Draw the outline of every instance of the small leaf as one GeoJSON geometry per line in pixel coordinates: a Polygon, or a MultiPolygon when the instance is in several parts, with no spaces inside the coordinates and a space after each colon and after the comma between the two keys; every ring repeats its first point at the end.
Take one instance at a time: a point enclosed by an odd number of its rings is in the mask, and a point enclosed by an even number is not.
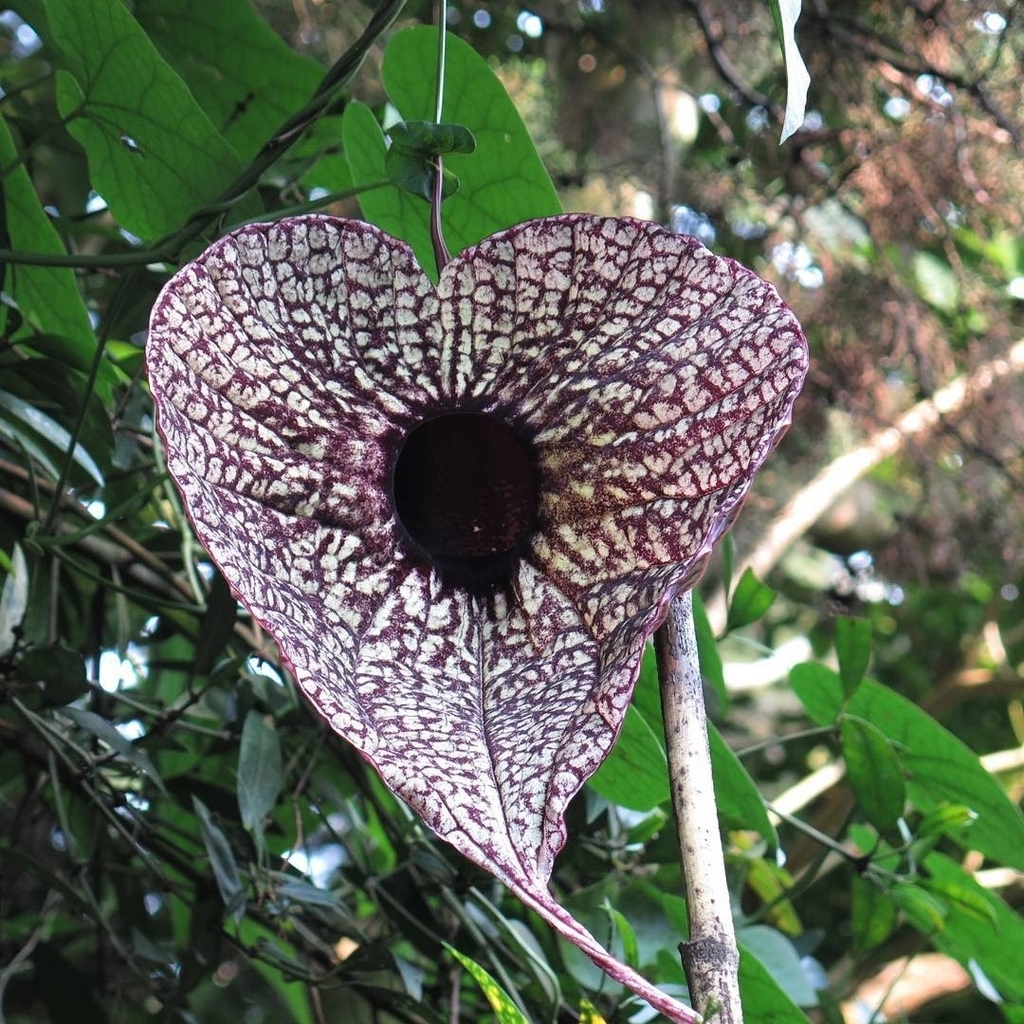
{"type": "Polygon", "coordinates": [[[972,824],[977,819],[977,814],[968,807],[962,804],[950,804],[938,808],[923,817],[915,830],[915,836],[919,839],[930,839],[945,835],[957,835],[972,824]]]}
{"type": "Polygon", "coordinates": [[[848,778],[860,805],[869,820],[882,833],[891,834],[896,830],[898,821],[903,814],[906,797],[906,786],[903,768],[892,744],[882,732],[868,720],[851,715],[843,715],[840,721],[839,730],[848,778]]]}
{"type": "Polygon", "coordinates": [[[960,287],[955,272],[944,259],[928,251],[918,251],[914,256],[912,267],[914,284],[919,295],[927,303],[942,312],[949,313],[955,312],[960,302],[960,287]]]}
{"type": "Polygon", "coordinates": [[[912,882],[901,882],[894,886],[892,892],[894,898],[910,923],[923,934],[930,937],[944,928],[949,911],[945,901],[922,888],[919,884],[912,882]]]}
{"type": "Polygon", "coordinates": [[[605,1018],[599,1014],[593,1005],[587,999],[581,999],[579,1015],[579,1024],[606,1024],[605,1018]]]}
{"type": "Polygon", "coordinates": [[[166,792],[163,781],[145,751],[121,734],[113,724],[94,712],[74,707],[61,707],[57,709],[59,714],[71,720],[80,728],[93,735],[116,753],[118,757],[137,768],[154,782],[161,791],[166,792]]]}
{"type": "Polygon", "coordinates": [[[15,646],[18,630],[24,618],[28,604],[29,578],[27,563],[21,545],[14,543],[7,571],[0,594],[0,657],[7,656],[15,646]]]}
{"type": "Polygon", "coordinates": [[[734,591],[728,612],[726,628],[727,632],[737,629],[756,621],[762,617],[775,600],[776,592],[758,579],[751,569],[747,568],[743,573],[734,591]]]}
{"type": "Polygon", "coordinates": [[[801,0],[769,0],[781,46],[787,75],[787,99],[780,144],[797,131],[804,122],[807,94],[810,83],[810,77],[799,50],[795,37],[795,27],[801,12],[801,0]]]}
{"type": "Polygon", "coordinates": [[[606,901],[605,908],[622,943],[624,962],[635,968],[639,967],[639,961],[637,937],[634,929],[626,917],[612,906],[610,902],[606,901]]]}
{"type": "Polygon", "coordinates": [[[477,982],[494,1011],[498,1024],[530,1024],[522,1013],[511,998],[491,976],[487,971],[473,960],[446,943],[446,947],[449,951],[477,982]]]}
{"type": "Polygon", "coordinates": [[[427,121],[407,121],[397,123],[389,128],[387,134],[392,144],[392,149],[396,148],[425,157],[430,157],[452,153],[472,153],[476,147],[476,142],[472,132],[463,125],[457,124],[438,123],[427,121]]]}
{"type": "Polygon", "coordinates": [[[699,661],[702,677],[710,687],[718,702],[718,708],[713,710],[716,715],[724,715],[728,707],[728,694],[725,683],[723,663],[718,648],[718,644],[709,620],[704,603],[696,592],[693,592],[693,619],[698,651],[699,661]]]}
{"type": "Polygon", "coordinates": [[[238,605],[221,573],[216,572],[213,577],[196,645],[193,664],[195,675],[204,675],[210,672],[226,646],[232,635],[237,615],[238,605]]]}
{"type": "Polygon", "coordinates": [[[945,901],[951,909],[956,909],[995,929],[998,923],[995,909],[987,892],[971,882],[968,875],[961,878],[949,876],[929,876],[922,877],[921,884],[923,888],[945,901]]]}
{"type": "Polygon", "coordinates": [[[93,458],[80,444],[73,441],[71,433],[41,410],[17,396],[5,391],[0,391],[0,409],[26,425],[37,435],[62,453],[71,450],[71,457],[101,488],[104,484],[103,474],[93,458]]]}
{"type": "MultiPolygon", "coordinates": [[[[392,148],[385,157],[385,169],[388,179],[408,192],[428,202],[432,201],[436,172],[436,168],[432,160],[415,153],[392,148]]],[[[446,199],[455,194],[460,186],[460,180],[445,166],[442,170],[442,199],[446,199]]]]}
{"type": "Polygon", "coordinates": [[[225,907],[236,923],[240,922],[245,912],[245,891],[228,841],[223,832],[215,822],[205,804],[197,797],[193,795],[192,800],[194,809],[200,822],[203,841],[220,895],[225,907]]]}
{"type": "Polygon", "coordinates": [[[836,630],[835,645],[844,691],[848,697],[853,693],[861,681],[867,669],[871,653],[871,624],[866,620],[847,617],[838,617],[835,624],[836,630]]]}
{"type": "Polygon", "coordinates": [[[851,881],[851,928],[855,951],[866,952],[880,945],[890,936],[898,921],[898,906],[893,897],[871,881],[858,874],[854,874],[851,881]]]}
{"type": "Polygon", "coordinates": [[[265,717],[254,711],[247,714],[242,730],[239,756],[237,788],[238,801],[243,827],[250,832],[262,827],[263,820],[274,807],[283,782],[281,751],[277,734],[271,719],[265,717]]]}

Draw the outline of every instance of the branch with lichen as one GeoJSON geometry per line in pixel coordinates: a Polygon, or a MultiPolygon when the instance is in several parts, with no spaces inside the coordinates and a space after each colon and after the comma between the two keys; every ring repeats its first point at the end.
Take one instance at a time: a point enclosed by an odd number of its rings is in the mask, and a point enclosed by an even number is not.
{"type": "Polygon", "coordinates": [[[692,594],[688,591],[673,601],[666,619],[655,636],[673,806],[676,819],[682,869],[685,882],[690,935],[679,947],[690,990],[690,1001],[706,1020],[713,1017],[722,1024],[743,1024],[738,978],[739,956],[734,931],[713,782],[701,675],[692,612],[692,594]]]}

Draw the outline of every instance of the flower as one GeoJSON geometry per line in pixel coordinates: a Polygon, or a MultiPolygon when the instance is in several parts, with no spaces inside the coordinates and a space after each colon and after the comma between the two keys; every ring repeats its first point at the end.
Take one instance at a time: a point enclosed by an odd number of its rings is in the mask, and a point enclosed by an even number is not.
{"type": "Polygon", "coordinates": [[[807,347],[797,321],[769,284],[689,238],[637,220],[568,215],[528,222],[487,238],[450,260],[434,287],[405,244],[364,223],[312,215],[243,227],[217,242],[170,280],[153,308],[147,363],[168,463],[199,537],[240,599],[273,636],[310,702],[434,831],[496,876],[618,978],[677,1020],[693,1016],[605,952],[551,897],[547,882],[565,838],[565,806],[610,750],[626,712],[644,648],[675,594],[695,584],[713,544],[732,522],[757,470],[784,430],[806,371],[807,347]]]}

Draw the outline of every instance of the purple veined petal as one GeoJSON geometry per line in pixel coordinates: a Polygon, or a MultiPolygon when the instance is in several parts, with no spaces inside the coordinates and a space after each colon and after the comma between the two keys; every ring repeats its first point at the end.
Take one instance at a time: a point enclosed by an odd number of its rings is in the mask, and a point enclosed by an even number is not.
{"type": "Polygon", "coordinates": [[[312,215],[243,228],[216,243],[169,282],[154,307],[147,359],[167,460],[199,537],[251,614],[272,634],[310,702],[437,834],[498,878],[608,972],[675,1021],[694,1020],[694,1014],[615,959],[556,903],[547,885],[565,839],[564,809],[611,749],[628,706],[645,644],[676,593],[695,584],[713,544],[732,523],[758,469],[787,426],[808,362],[800,326],[769,284],[689,238],[640,221],[568,215],[526,223],[487,239],[449,261],[435,289],[406,246],[366,224],[312,215]],[[517,487],[523,475],[490,472],[506,444],[531,466],[533,514],[519,520],[474,486],[517,487]],[[406,440],[429,422],[429,473],[418,462],[405,488],[406,440]],[[485,453],[472,454],[484,421],[497,424],[485,453]]]}

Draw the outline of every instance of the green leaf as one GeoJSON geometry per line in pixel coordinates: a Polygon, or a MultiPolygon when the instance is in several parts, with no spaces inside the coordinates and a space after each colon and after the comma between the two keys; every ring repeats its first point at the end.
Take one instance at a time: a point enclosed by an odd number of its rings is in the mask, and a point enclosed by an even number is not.
{"type": "Polygon", "coordinates": [[[477,982],[494,1011],[498,1024],[529,1024],[528,1020],[521,1012],[511,998],[483,967],[445,942],[446,948],[477,982]]]}
{"type": "Polygon", "coordinates": [[[913,279],[917,292],[924,301],[942,312],[951,313],[956,311],[960,300],[960,289],[955,272],[943,258],[926,251],[917,251],[912,262],[913,279]]]}
{"type": "Polygon", "coordinates": [[[745,948],[740,940],[739,988],[745,1018],[758,1024],[809,1024],[807,1017],[776,979],[769,967],[762,963],[755,953],[745,948]]]}
{"type": "Polygon", "coordinates": [[[728,611],[726,628],[727,632],[743,627],[761,618],[775,600],[776,592],[758,579],[751,569],[747,568],[743,573],[735,588],[728,611]]]}
{"type": "MultiPolygon", "coordinates": [[[[389,179],[406,190],[428,201],[432,201],[436,176],[436,157],[452,153],[472,153],[476,147],[474,136],[463,126],[422,121],[396,123],[387,132],[391,142],[385,161],[385,167],[389,179]]],[[[460,188],[459,179],[446,168],[442,167],[442,198],[447,198],[460,188]]]]}
{"type": "Polygon", "coordinates": [[[728,745],[713,724],[708,722],[708,731],[717,806],[722,823],[727,827],[757,831],[771,848],[778,848],[778,835],[768,816],[763,796],[752,778],[735,753],[728,745]]]}
{"type": "Polygon", "coordinates": [[[225,907],[236,923],[241,921],[245,913],[245,890],[227,838],[214,820],[205,804],[197,797],[193,795],[192,799],[193,807],[200,822],[202,837],[218,889],[225,907]]]}
{"type": "MultiPolygon", "coordinates": [[[[72,269],[5,263],[0,266],[0,287],[13,298],[26,324],[14,334],[14,339],[31,340],[32,332],[49,336],[56,359],[86,371],[94,360],[96,345],[85,302],[72,269]]],[[[0,233],[6,247],[16,250],[43,254],[66,255],[66,249],[42,207],[25,167],[17,163],[18,153],[5,120],[0,116],[0,167],[8,169],[3,179],[0,233]]],[[[107,366],[103,378],[108,399],[112,370],[107,366]]]]}
{"type": "Polygon", "coordinates": [[[220,573],[216,572],[213,577],[205,611],[196,644],[194,659],[194,671],[196,675],[204,675],[210,672],[231,638],[237,616],[238,604],[220,573]]]}
{"type": "Polygon", "coordinates": [[[893,745],[881,731],[869,721],[853,715],[846,714],[840,717],[839,731],[848,779],[861,807],[868,819],[880,832],[891,835],[896,830],[906,802],[906,786],[903,769],[893,745]]]}
{"type": "Polygon", "coordinates": [[[606,1024],[605,1018],[599,1014],[595,1008],[589,1001],[585,999],[581,999],[579,1011],[579,1024],[606,1024]]]}
{"type": "Polygon", "coordinates": [[[799,955],[790,940],[776,929],[762,924],[737,929],[737,942],[743,952],[752,955],[768,970],[775,981],[795,1004],[802,1006],[811,1006],[817,1003],[815,991],[801,965],[799,955]]]}
{"type": "MultiPolygon", "coordinates": [[[[427,201],[431,201],[436,177],[436,170],[432,161],[420,155],[393,147],[388,150],[385,161],[385,169],[389,180],[406,191],[427,201]]],[[[442,199],[446,199],[457,192],[460,186],[459,179],[445,167],[442,171],[442,199]]]]}
{"type": "Polygon", "coordinates": [[[464,126],[459,124],[437,123],[429,121],[408,121],[394,124],[388,130],[387,134],[392,144],[392,149],[396,148],[422,156],[429,157],[454,153],[473,153],[476,148],[476,142],[472,133],[464,126]]]}
{"type": "Polygon", "coordinates": [[[249,0],[135,0],[132,13],[169,65],[182,77],[210,120],[243,161],[249,161],[290,115],[307,104],[325,74],[317,61],[299,55],[284,42],[258,14],[249,0]]]}
{"type": "Polygon", "coordinates": [[[120,0],[47,0],[46,8],[52,41],[63,57],[65,68],[57,72],[56,93],[59,112],[68,122],[68,130],[86,148],[95,189],[106,199],[121,226],[144,240],[153,240],[178,230],[196,208],[218,197],[242,169],[236,154],[212,124],[179,76],[171,69],[120,0]]]}
{"type": "Polygon", "coordinates": [[[928,840],[943,836],[954,836],[970,825],[976,820],[977,816],[970,808],[963,805],[949,804],[940,807],[924,816],[918,824],[915,830],[915,837],[920,840],[928,840]]]}
{"type": "Polygon", "coordinates": [[[92,478],[101,488],[104,484],[104,477],[94,459],[79,443],[74,443],[70,432],[36,407],[17,396],[0,390],[0,413],[5,413],[24,424],[36,435],[50,444],[60,453],[66,453],[70,448],[72,460],[92,478]]]}
{"type": "Polygon", "coordinates": [[[252,957],[250,962],[280,999],[290,1015],[290,1020],[296,1024],[315,1024],[316,1019],[310,1005],[309,987],[303,981],[294,979],[293,973],[302,970],[303,956],[282,934],[283,929],[273,930],[247,917],[239,923],[239,939],[245,947],[258,950],[261,955],[252,957]]]}
{"type": "Polygon", "coordinates": [[[804,122],[807,94],[810,83],[810,77],[795,40],[795,26],[801,12],[801,0],[768,0],[781,46],[787,75],[787,99],[780,144],[800,128],[804,122]]]}
{"type": "MultiPolygon", "coordinates": [[[[635,691],[616,745],[609,756],[587,784],[611,803],[634,810],[647,811],[667,803],[671,797],[657,667],[652,646],[648,645],[635,691]]],[[[777,845],[777,835],[768,817],[763,797],[744,767],[710,721],[708,725],[709,741],[718,810],[725,827],[756,830],[772,848],[777,845]]]]}
{"type": "Polygon", "coordinates": [[[978,817],[964,834],[953,837],[957,842],[1009,866],[1024,870],[1024,816],[996,779],[986,772],[975,753],[910,701],[867,678],[847,702],[840,677],[825,666],[807,662],[791,670],[791,686],[815,724],[824,725],[835,722],[842,710],[873,723],[900,751],[900,759],[907,774],[907,797],[925,815],[949,804],[969,807],[978,817]]]}
{"type": "Polygon", "coordinates": [[[669,801],[670,793],[657,668],[653,647],[647,645],[638,682],[615,747],[588,783],[593,790],[614,804],[634,810],[647,811],[669,801]]]}
{"type": "Polygon", "coordinates": [[[636,933],[629,920],[618,910],[611,905],[610,901],[606,901],[606,910],[611,920],[613,926],[622,944],[623,954],[623,962],[634,968],[639,969],[639,951],[636,933]]]}
{"type": "Polygon", "coordinates": [[[855,951],[866,952],[880,945],[890,936],[898,921],[898,905],[890,894],[871,881],[858,874],[854,874],[851,881],[851,908],[850,915],[852,935],[855,951]]]}
{"type": "MultiPolygon", "coordinates": [[[[442,215],[445,240],[453,254],[493,233],[524,220],[560,213],[560,204],[549,177],[515,107],[488,63],[460,38],[448,36],[443,122],[465,126],[477,142],[475,153],[454,153],[444,159],[445,167],[460,178],[460,190],[444,203],[442,215]]],[[[420,26],[397,33],[388,44],[383,63],[383,78],[392,101],[405,121],[433,120],[438,41],[437,29],[420,26]]],[[[409,194],[378,190],[360,195],[361,209],[368,220],[411,244],[422,266],[434,275],[434,256],[429,234],[429,204],[409,194]]],[[[344,114],[344,143],[356,184],[374,182],[385,177],[386,145],[382,131],[368,109],[352,102],[344,114]]]]}
{"type": "Polygon", "coordinates": [[[864,676],[870,660],[872,632],[870,623],[864,619],[857,619],[843,616],[837,619],[835,644],[840,673],[845,693],[849,696],[853,693],[864,676]]]}
{"type": "Polygon", "coordinates": [[[728,707],[728,694],[725,682],[723,665],[716,638],[709,620],[704,603],[697,593],[692,592],[693,619],[698,651],[699,661],[702,677],[711,688],[718,702],[717,714],[723,716],[728,707]]]}
{"type": "Polygon", "coordinates": [[[237,796],[243,827],[250,832],[261,828],[264,819],[273,809],[283,783],[282,761],[279,740],[272,719],[265,717],[253,710],[247,714],[242,730],[238,765],[237,796]]]}
{"type": "Polygon", "coordinates": [[[29,584],[28,566],[21,546],[15,542],[0,594],[0,657],[4,657],[14,649],[17,637],[17,632],[25,616],[28,604],[29,584]]]}
{"type": "Polygon", "coordinates": [[[911,925],[923,934],[930,937],[941,931],[945,925],[948,913],[948,908],[944,900],[928,892],[915,881],[911,882],[900,881],[892,888],[892,895],[911,925]]]}
{"type": "Polygon", "coordinates": [[[58,707],[58,713],[74,722],[77,726],[94,736],[107,746],[122,760],[134,766],[153,781],[161,791],[166,792],[163,781],[145,751],[121,734],[113,724],[94,712],[74,707],[58,707]]]}
{"type": "MultiPolygon", "coordinates": [[[[82,655],[60,644],[47,647],[31,649],[18,659],[17,666],[18,673],[23,679],[42,684],[45,701],[52,705],[66,705],[89,691],[85,665],[82,655]]],[[[133,753],[140,753],[133,748],[133,753]]]]}

